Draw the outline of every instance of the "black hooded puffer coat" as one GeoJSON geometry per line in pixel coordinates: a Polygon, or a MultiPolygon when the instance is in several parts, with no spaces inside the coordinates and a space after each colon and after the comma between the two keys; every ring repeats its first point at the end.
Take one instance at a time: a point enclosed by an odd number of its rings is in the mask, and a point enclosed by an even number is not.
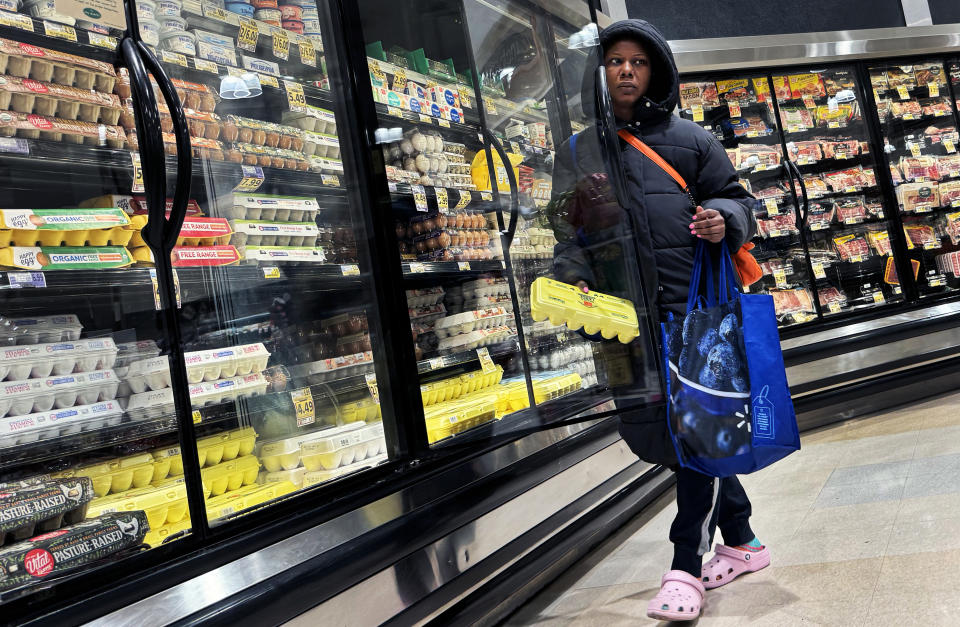
{"type": "MultiPolygon", "coordinates": [[[[576,164],[568,140],[557,152],[553,183],[555,195],[578,189],[577,197],[591,200],[575,202],[580,216],[570,224],[570,217],[553,222],[557,238],[554,269],[558,279],[571,284],[583,280],[594,290],[631,298],[636,291],[635,270],[641,278],[654,330],[668,313],[684,316],[697,240],[688,229],[694,212],[688,196],[668,174],[623,140],[619,140],[629,206],[621,209],[611,197],[609,185],[601,185],[608,171],[596,129],[589,128],[576,136],[576,164]],[[612,217],[627,210],[632,219],[626,221],[612,217]],[[625,237],[636,238],[636,247],[624,246],[625,237]]],[[[656,151],[682,175],[702,207],[717,210],[725,219],[727,245],[733,253],[756,234],[756,222],[752,209],[756,201],[738,182],[738,176],[718,140],[701,126],[672,114],[679,101],[679,78],[671,50],[660,32],[645,21],[634,19],[615,23],[599,34],[602,47],[624,38],[639,40],[650,57],[652,74],[647,93],[636,103],[633,120],[623,121],[624,127],[656,151]]],[[[677,459],[668,432],[664,406],[651,410],[621,411],[620,434],[639,457],[647,462],[674,465],[677,459]]],[[[643,388],[643,375],[663,359],[644,354],[634,341],[630,368],[635,390],[643,388]]],[[[618,407],[637,406],[630,386],[612,386],[618,407]]],[[[581,99],[584,104],[595,102],[593,74],[588,66],[581,99]]],[[[616,342],[605,342],[600,354],[612,364],[618,359],[616,342]]],[[[652,341],[659,346],[659,333],[652,341]]],[[[720,248],[712,244],[713,255],[720,248]]]]}

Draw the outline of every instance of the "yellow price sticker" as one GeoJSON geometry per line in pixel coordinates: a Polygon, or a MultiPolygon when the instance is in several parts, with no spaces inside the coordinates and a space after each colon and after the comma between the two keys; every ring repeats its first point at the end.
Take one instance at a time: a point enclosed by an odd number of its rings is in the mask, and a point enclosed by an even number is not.
{"type": "Polygon", "coordinates": [[[259,36],[259,29],[256,20],[245,16],[238,16],[240,26],[237,38],[237,47],[243,50],[251,51],[255,51],[257,47],[259,36]]]}
{"type": "Polygon", "coordinates": [[[428,208],[427,203],[427,199],[424,186],[418,184],[411,185],[411,192],[412,190],[416,210],[422,212],[426,212],[428,208]]]}
{"type": "Polygon", "coordinates": [[[802,99],[804,104],[804,108],[811,109],[817,108],[815,102],[811,95],[805,95],[802,99]]]}
{"type": "MultiPolygon", "coordinates": [[[[750,138],[754,138],[759,137],[759,132],[755,130],[751,130],[746,132],[746,137],[750,138]]],[[[754,171],[761,171],[767,168],[762,164],[756,167],[754,171]]]]}
{"type": "Polygon", "coordinates": [[[691,107],[692,111],[693,121],[698,122],[704,122],[704,110],[702,104],[696,104],[691,107]]]}
{"type": "Polygon", "coordinates": [[[117,49],[118,41],[116,38],[94,32],[88,32],[88,40],[90,44],[98,47],[113,50],[117,49]]]}
{"type": "Polygon", "coordinates": [[[489,353],[489,350],[485,347],[477,348],[477,355],[481,365],[482,373],[488,374],[495,371],[496,367],[489,353]]]}
{"type": "Polygon", "coordinates": [[[438,208],[441,213],[446,213],[449,208],[449,203],[448,194],[446,188],[440,187],[434,188],[438,208]]]}
{"type": "Polygon", "coordinates": [[[240,181],[234,189],[234,191],[247,192],[253,192],[260,188],[264,181],[265,177],[261,166],[241,165],[242,177],[240,181]]]}
{"type": "Polygon", "coordinates": [[[897,87],[897,92],[901,100],[907,100],[910,98],[908,90],[905,85],[901,85],[897,87]]]}
{"type": "Polygon", "coordinates": [[[397,117],[403,117],[403,111],[399,108],[395,106],[388,106],[387,109],[389,115],[397,117]]]}
{"type": "Polygon", "coordinates": [[[338,187],[340,186],[340,181],[338,175],[328,174],[322,174],[321,177],[322,183],[327,186],[338,187]]]}
{"type": "Polygon", "coordinates": [[[379,405],[380,402],[376,377],[375,373],[367,373],[365,376],[365,380],[369,391],[372,398],[375,404],[379,405]]]}
{"type": "Polygon", "coordinates": [[[43,24],[45,33],[48,36],[62,39],[73,42],[77,42],[78,40],[76,32],[73,27],[60,23],[44,20],[43,24]]]}
{"type": "Polygon", "coordinates": [[[286,30],[278,29],[274,29],[272,39],[273,54],[274,56],[283,60],[288,60],[289,56],[289,38],[286,30]]]}
{"type": "Polygon", "coordinates": [[[315,423],[315,405],[310,388],[301,388],[290,392],[292,402],[293,402],[298,427],[302,427],[311,424],[315,423]]]}
{"type": "Polygon", "coordinates": [[[265,279],[280,279],[281,275],[279,267],[273,266],[266,266],[262,268],[262,271],[265,279]]]}
{"type": "Polygon", "coordinates": [[[838,313],[842,310],[839,302],[833,301],[828,304],[828,309],[830,313],[838,313]]]}
{"type": "Polygon", "coordinates": [[[386,76],[380,66],[378,61],[374,59],[368,59],[368,64],[370,72],[374,77],[376,81],[385,84],[386,80],[386,76]]]}
{"type": "Polygon", "coordinates": [[[280,86],[278,79],[274,75],[263,74],[257,73],[258,76],[262,85],[267,85],[275,88],[279,88],[280,86]]]}
{"type": "Polygon", "coordinates": [[[200,411],[198,410],[193,410],[192,415],[192,419],[194,424],[200,424],[202,421],[202,415],[200,411]]]}
{"type": "Polygon", "coordinates": [[[924,251],[925,250],[934,250],[940,247],[940,246],[939,242],[933,241],[929,241],[931,242],[926,242],[923,246],[924,251]]]}
{"type": "Polygon", "coordinates": [[[428,360],[428,365],[430,370],[434,370],[438,369],[443,368],[445,363],[443,357],[436,357],[428,360]]]}
{"type": "Polygon", "coordinates": [[[420,113],[418,116],[420,121],[426,123],[432,123],[433,119],[430,115],[425,115],[427,114],[420,113]]]}
{"type": "Polygon", "coordinates": [[[472,102],[470,97],[466,90],[459,90],[460,104],[461,102],[462,107],[467,108],[472,108],[472,102]]]}
{"type": "Polygon", "coordinates": [[[344,276],[359,276],[360,274],[359,266],[355,264],[346,264],[340,266],[341,270],[341,274],[344,276]]]}
{"type": "Polygon", "coordinates": [[[472,193],[468,190],[458,190],[458,201],[456,205],[456,209],[462,209],[466,207],[472,200],[472,193]]]}
{"type": "Polygon", "coordinates": [[[410,274],[414,274],[425,273],[427,270],[425,264],[420,262],[409,262],[410,274]]]}
{"type": "Polygon", "coordinates": [[[813,262],[813,270],[815,278],[820,279],[825,279],[826,277],[824,267],[822,262],[813,262]]]}
{"type": "Polygon", "coordinates": [[[303,113],[307,111],[305,97],[302,85],[293,81],[284,80],[283,82],[286,91],[289,108],[290,111],[303,113]]]}
{"type": "Polygon", "coordinates": [[[767,198],[764,202],[767,213],[770,216],[774,216],[779,214],[779,207],[776,199],[772,198],[767,198]]]}
{"type": "Polygon", "coordinates": [[[881,304],[885,303],[885,299],[883,293],[879,291],[873,293],[872,297],[875,303],[880,304],[881,304]]]}
{"type": "Polygon", "coordinates": [[[786,287],[787,282],[786,281],[786,271],[782,268],[776,268],[773,273],[776,284],[778,288],[786,287]]]}
{"type": "Polygon", "coordinates": [[[908,142],[908,147],[911,153],[915,158],[921,156],[921,149],[919,144],[915,142],[908,142]]]}
{"type": "Polygon", "coordinates": [[[134,193],[145,193],[143,167],[142,169],[141,158],[139,151],[132,151],[131,156],[133,167],[133,182],[130,190],[134,193]]]}
{"type": "Polygon", "coordinates": [[[437,124],[442,127],[449,128],[450,128],[450,123],[449,121],[445,119],[440,118],[437,120],[437,124]]]}
{"type": "Polygon", "coordinates": [[[730,118],[737,118],[741,117],[742,111],[739,103],[734,101],[727,102],[729,113],[730,118]]]}
{"type": "Polygon", "coordinates": [[[201,71],[205,71],[217,75],[219,74],[219,66],[214,62],[205,59],[195,58],[194,63],[196,69],[201,71]]]}
{"type": "Polygon", "coordinates": [[[229,76],[240,77],[244,74],[244,71],[239,68],[231,66],[226,66],[227,73],[229,76]]]}
{"type": "Polygon", "coordinates": [[[834,129],[838,129],[842,126],[841,125],[839,121],[833,120],[835,121],[832,121],[828,122],[828,128],[834,129]]]}
{"type": "Polygon", "coordinates": [[[512,152],[516,154],[522,154],[520,146],[518,142],[514,141],[509,142],[512,152]]]}
{"type": "Polygon", "coordinates": [[[32,32],[34,31],[34,27],[32,19],[29,16],[17,13],[10,13],[6,11],[0,11],[0,24],[32,32]]]}
{"type": "Polygon", "coordinates": [[[188,67],[187,58],[182,54],[165,50],[161,50],[161,61],[181,66],[182,67],[188,67]]]}
{"type": "Polygon", "coordinates": [[[956,153],[956,148],[955,144],[953,140],[949,138],[943,138],[942,142],[943,146],[948,153],[956,153]]]}
{"type": "Polygon", "coordinates": [[[929,97],[933,98],[938,97],[940,92],[938,83],[934,81],[928,84],[929,93],[929,97]]]}
{"type": "Polygon", "coordinates": [[[488,114],[497,115],[498,113],[495,103],[491,100],[485,101],[485,108],[488,114]]]}
{"type": "Polygon", "coordinates": [[[470,262],[466,262],[460,261],[462,262],[458,262],[458,270],[461,271],[469,271],[471,270],[471,266],[470,262]]]}
{"type": "Polygon", "coordinates": [[[308,38],[304,38],[298,41],[299,52],[302,64],[314,67],[317,65],[316,54],[316,50],[312,41],[308,38]]]}
{"type": "Polygon", "coordinates": [[[481,200],[486,201],[491,201],[493,200],[493,196],[492,192],[486,191],[482,191],[480,192],[481,200]]]}
{"type": "Polygon", "coordinates": [[[204,16],[222,21],[227,21],[227,12],[223,8],[212,5],[204,4],[203,7],[203,12],[204,16]]]}
{"type": "Polygon", "coordinates": [[[407,84],[407,79],[405,71],[403,68],[397,68],[394,74],[392,86],[392,90],[401,93],[405,92],[407,84]]]}

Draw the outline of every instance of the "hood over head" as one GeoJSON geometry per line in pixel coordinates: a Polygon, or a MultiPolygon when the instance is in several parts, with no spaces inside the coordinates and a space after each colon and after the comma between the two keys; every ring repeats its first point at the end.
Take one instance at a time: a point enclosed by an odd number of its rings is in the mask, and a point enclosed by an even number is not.
{"type": "Polygon", "coordinates": [[[629,19],[616,22],[599,33],[600,43],[604,50],[616,41],[630,39],[637,41],[644,47],[651,60],[651,80],[647,93],[638,100],[634,112],[634,119],[638,121],[658,119],[670,115],[679,102],[679,79],[674,57],[665,37],[651,23],[638,19],[629,19]],[[650,101],[650,107],[645,105],[650,101]]]}

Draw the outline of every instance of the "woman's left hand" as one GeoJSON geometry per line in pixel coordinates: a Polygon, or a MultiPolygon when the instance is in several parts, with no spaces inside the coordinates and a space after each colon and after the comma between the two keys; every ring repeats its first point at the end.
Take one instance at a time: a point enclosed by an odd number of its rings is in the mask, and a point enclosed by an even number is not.
{"type": "Polygon", "coordinates": [[[719,243],[724,239],[725,233],[725,221],[722,215],[717,211],[713,209],[704,209],[698,205],[693,221],[690,225],[691,235],[704,239],[712,243],[719,243]]]}

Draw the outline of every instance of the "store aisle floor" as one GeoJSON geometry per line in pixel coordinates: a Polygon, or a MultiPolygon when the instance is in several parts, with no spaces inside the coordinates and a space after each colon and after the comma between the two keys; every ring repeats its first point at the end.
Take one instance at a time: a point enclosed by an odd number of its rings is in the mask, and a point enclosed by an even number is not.
{"type": "MultiPolygon", "coordinates": [[[[956,575],[960,566],[960,397],[960,392],[882,414],[829,427],[804,435],[802,452],[742,480],[754,504],[753,528],[772,553],[772,566],[707,594],[705,613],[696,624],[702,627],[737,625],[956,625],[960,620],[960,589],[956,575]]],[[[669,566],[672,550],[666,536],[676,510],[672,491],[511,617],[508,625],[568,626],[604,626],[656,624],[645,616],[646,605],[659,586],[659,577],[669,566]]]]}

